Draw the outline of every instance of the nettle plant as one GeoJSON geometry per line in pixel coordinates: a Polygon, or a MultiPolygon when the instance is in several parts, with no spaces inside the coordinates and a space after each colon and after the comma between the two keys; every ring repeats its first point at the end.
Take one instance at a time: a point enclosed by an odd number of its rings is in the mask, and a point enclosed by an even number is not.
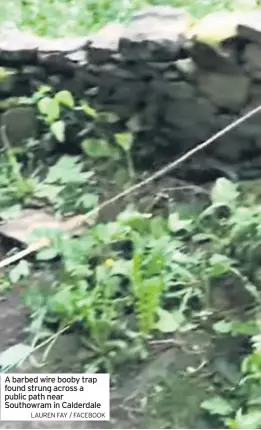
{"type": "MultiPolygon", "coordinates": [[[[61,327],[71,325],[81,327],[84,337],[83,342],[92,353],[91,368],[112,370],[112,366],[119,365],[122,361],[146,357],[146,340],[154,333],[170,333],[181,328],[186,329],[187,321],[182,309],[172,310],[163,309],[163,296],[171,286],[171,280],[175,274],[176,268],[173,262],[173,253],[179,253],[180,242],[172,239],[169,229],[164,220],[152,218],[150,214],[142,214],[130,208],[120,214],[115,222],[97,225],[80,238],[68,240],[59,239],[53,242],[53,250],[61,257],[62,273],[55,286],[54,293],[48,296],[38,311],[42,316],[45,308],[45,317],[56,317],[61,327]]],[[[35,336],[41,336],[39,331],[35,336]]]]}
{"type": "Polygon", "coordinates": [[[98,198],[97,193],[93,191],[94,179],[94,173],[87,164],[91,159],[93,164],[96,160],[111,160],[114,164],[114,171],[121,173],[122,169],[119,162],[124,155],[126,162],[126,169],[131,181],[135,176],[131,153],[133,138],[130,133],[116,133],[113,138],[113,142],[109,143],[105,137],[99,138],[84,137],[87,133],[98,130],[101,124],[114,122],[119,119],[112,114],[98,113],[85,102],[80,102],[77,106],[71,93],[66,90],[55,93],[50,87],[46,86],[41,88],[31,99],[21,99],[22,103],[36,104],[41,119],[47,128],[48,132],[61,144],[65,143],[67,124],[72,119],[79,123],[77,116],[79,113],[87,118],[80,131],[82,154],[75,156],[67,155],[61,156],[55,164],[48,166],[41,161],[41,154],[37,154],[37,148],[45,143],[39,142],[29,142],[24,148],[13,148],[9,143],[4,131],[2,131],[5,148],[5,152],[1,154],[1,163],[3,167],[0,177],[0,181],[3,185],[0,195],[2,207],[6,208],[17,202],[28,205],[36,201],[51,203],[54,210],[63,213],[81,212],[91,209],[97,204],[98,198]],[[27,169],[22,165],[25,157],[27,169]],[[35,150],[36,157],[32,156],[35,150]],[[84,153],[87,157],[83,157],[84,153]]]}
{"type": "Polygon", "coordinates": [[[115,133],[112,138],[112,142],[109,142],[108,137],[105,136],[102,130],[102,125],[116,123],[119,119],[114,113],[98,112],[94,109],[85,101],[81,101],[77,104],[72,95],[68,90],[63,90],[58,92],[53,95],[52,89],[48,87],[43,87],[34,95],[34,101],[44,121],[49,127],[51,132],[58,142],[64,143],[66,139],[66,132],[67,122],[66,113],[74,111],[77,121],[77,114],[84,113],[86,117],[86,122],[78,137],[82,136],[81,145],[83,152],[93,159],[113,159],[116,163],[122,160],[122,154],[125,157],[127,170],[131,180],[135,179],[135,173],[131,153],[133,142],[133,137],[131,133],[115,133]],[[99,138],[90,137],[92,132],[96,132],[102,136],[99,138]],[[84,138],[87,134],[89,137],[84,138]]]}

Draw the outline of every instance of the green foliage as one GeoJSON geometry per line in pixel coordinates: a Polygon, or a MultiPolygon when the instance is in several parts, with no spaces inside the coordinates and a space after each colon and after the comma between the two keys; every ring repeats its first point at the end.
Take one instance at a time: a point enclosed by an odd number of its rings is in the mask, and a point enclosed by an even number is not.
{"type": "Polygon", "coordinates": [[[221,397],[217,396],[214,397],[209,399],[202,402],[201,407],[206,410],[210,413],[216,415],[216,414],[220,416],[226,416],[232,413],[233,409],[227,401],[221,397]]]}
{"type": "MultiPolygon", "coordinates": [[[[167,336],[177,335],[181,336],[198,329],[211,331],[214,339],[226,337],[236,339],[242,337],[253,344],[241,358],[241,378],[220,384],[210,397],[202,402],[202,409],[228,428],[260,428],[261,344],[260,330],[261,278],[259,265],[261,253],[261,213],[259,204],[250,204],[239,191],[239,186],[221,177],[214,185],[209,196],[209,204],[199,213],[184,215],[178,205],[165,216],[155,216],[151,213],[142,213],[135,205],[129,206],[112,222],[99,223],[76,238],[69,238],[56,231],[39,231],[37,236],[51,238],[51,246],[37,253],[36,260],[48,268],[53,259],[59,257],[59,269],[50,291],[27,292],[26,301],[32,312],[32,323],[29,329],[33,339],[31,346],[20,345],[15,362],[11,357],[12,350],[5,351],[0,359],[3,372],[16,366],[43,342],[47,345],[43,358],[45,362],[54,340],[65,327],[80,327],[84,344],[90,356],[85,371],[113,371],[125,362],[145,359],[149,353],[151,337],[157,341],[168,341],[167,336]],[[225,290],[225,297],[235,290],[232,306],[240,309],[234,314],[216,307],[215,296],[217,290],[225,290]],[[251,316],[240,311],[245,304],[245,296],[249,301],[251,316]],[[59,330],[55,333],[47,327],[50,320],[57,322],[59,330]]],[[[0,198],[3,219],[12,219],[24,207],[36,202],[50,205],[56,214],[86,213],[98,204],[99,192],[95,170],[102,158],[118,165],[124,156],[130,179],[133,179],[134,169],[132,164],[133,136],[122,132],[112,139],[84,137],[82,142],[83,154],[78,156],[64,155],[42,167],[41,160],[35,160],[31,169],[26,169],[8,143],[1,155],[0,198]]],[[[111,122],[118,120],[109,114],[96,112],[90,105],[76,103],[69,92],[63,90],[55,95],[49,87],[40,89],[33,99],[47,128],[60,143],[66,140],[65,115],[70,112],[84,111],[88,127],[94,127],[101,121],[111,122]]],[[[9,271],[8,284],[15,284],[30,276],[35,266],[22,260],[9,271]]],[[[193,374],[199,371],[193,367],[193,374]]]]}
{"type": "Polygon", "coordinates": [[[184,322],[185,319],[183,314],[182,313],[178,311],[170,312],[163,309],[159,309],[158,313],[159,319],[157,323],[157,328],[160,332],[165,333],[171,333],[177,331],[181,327],[184,322]]]}
{"type": "MultiPolygon", "coordinates": [[[[140,9],[148,5],[162,5],[161,0],[135,0],[123,2],[120,0],[114,0],[112,3],[107,0],[101,0],[98,2],[91,0],[86,3],[86,0],[76,0],[72,1],[66,0],[46,0],[42,2],[39,0],[10,0],[0,5],[0,15],[2,22],[9,21],[11,16],[13,21],[21,28],[32,29],[41,35],[57,36],[82,35],[86,35],[112,21],[126,21],[136,9],[140,9]]],[[[185,7],[194,17],[200,17],[213,11],[228,10],[250,10],[260,5],[258,0],[207,0],[203,2],[202,0],[187,0],[185,4],[183,0],[166,0],[165,4],[175,7],[185,7]]]]}
{"type": "Polygon", "coordinates": [[[29,265],[26,260],[21,260],[14,268],[10,270],[9,277],[11,282],[13,283],[17,283],[21,278],[26,277],[30,274],[30,270],[29,265]]]}
{"type": "MultiPolygon", "coordinates": [[[[86,116],[86,128],[83,134],[88,133],[96,129],[98,130],[100,124],[106,124],[115,122],[119,119],[114,115],[103,112],[96,112],[86,101],[81,102],[77,105],[72,95],[69,91],[65,90],[60,91],[53,95],[50,87],[42,87],[34,96],[33,100],[37,105],[38,110],[43,120],[46,124],[52,134],[58,142],[62,143],[66,141],[66,121],[70,116],[67,118],[67,113],[73,112],[77,116],[77,112],[84,112],[86,116]]],[[[131,133],[117,133],[114,137],[114,145],[104,137],[98,138],[93,138],[93,136],[85,138],[81,141],[81,148],[86,155],[94,159],[109,159],[115,161],[116,167],[124,154],[127,169],[130,180],[134,180],[135,174],[131,152],[133,144],[133,137],[131,133]]]]}
{"type": "Polygon", "coordinates": [[[0,364],[1,370],[3,373],[11,370],[17,366],[18,366],[32,353],[33,349],[31,346],[23,344],[16,344],[0,354],[0,364]]]}
{"type": "MultiPolygon", "coordinates": [[[[252,345],[241,358],[241,380],[219,383],[210,396],[202,402],[202,409],[218,422],[219,427],[234,428],[261,428],[261,365],[260,306],[261,274],[260,270],[261,240],[261,213],[259,204],[248,205],[234,183],[221,177],[212,189],[209,206],[199,215],[183,216],[176,207],[165,219],[128,208],[113,222],[97,225],[78,238],[67,239],[53,231],[48,233],[52,242],[51,246],[37,253],[36,260],[48,268],[54,258],[60,257],[59,271],[49,291],[28,289],[26,303],[32,311],[32,322],[28,330],[33,337],[31,345],[19,344],[0,354],[0,365],[3,372],[15,368],[37,349],[40,341],[47,346],[42,358],[44,363],[56,338],[69,326],[80,326],[89,356],[86,371],[113,370],[124,363],[148,357],[150,338],[168,341],[173,334],[181,336],[198,328],[212,330],[214,339],[245,337],[252,345]],[[251,315],[243,314],[241,301],[237,316],[215,308],[214,291],[226,288],[226,296],[236,286],[238,299],[245,291],[251,298],[251,315]],[[58,323],[60,329],[55,333],[47,326],[50,320],[58,323]]],[[[54,94],[50,87],[44,86],[27,103],[36,104],[47,131],[60,145],[66,142],[68,130],[78,114],[86,114],[80,141],[84,156],[78,157],[62,156],[59,160],[46,163],[35,159],[34,151],[39,149],[38,141],[27,145],[21,152],[28,162],[23,164],[19,155],[7,142],[0,156],[0,202],[2,219],[12,219],[23,207],[37,203],[51,206],[55,214],[84,213],[95,207],[99,200],[99,190],[93,186],[95,175],[90,165],[96,167],[99,161],[110,164],[118,176],[122,176],[119,167],[123,158],[130,181],[136,177],[132,157],[134,147],[133,136],[128,133],[117,134],[111,139],[105,138],[103,133],[89,133],[98,130],[102,123],[113,124],[119,119],[111,113],[98,112],[85,101],[76,101],[70,92],[64,90],[54,94]]],[[[89,34],[111,21],[127,21],[134,11],[148,5],[163,5],[161,0],[108,1],[64,0],[10,0],[0,5],[0,19],[4,21],[12,19],[20,28],[29,29],[41,35],[57,36],[84,35],[89,34]]],[[[213,11],[250,9],[258,6],[258,0],[187,0],[167,0],[166,4],[176,7],[184,7],[197,18],[213,11]]],[[[1,291],[29,277],[35,267],[23,260],[9,270],[8,277],[1,279],[1,291]]]]}

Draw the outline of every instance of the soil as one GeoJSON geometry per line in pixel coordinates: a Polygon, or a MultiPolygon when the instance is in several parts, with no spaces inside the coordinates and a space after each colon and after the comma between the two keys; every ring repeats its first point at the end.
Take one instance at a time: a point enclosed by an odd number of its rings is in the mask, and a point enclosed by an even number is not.
{"type": "MultiPolygon", "coordinates": [[[[174,339],[170,344],[156,345],[152,348],[149,360],[144,363],[138,363],[122,368],[117,376],[117,381],[111,393],[111,421],[102,423],[81,421],[71,422],[66,421],[48,422],[21,422],[17,421],[7,422],[0,422],[0,428],[7,429],[23,428],[30,429],[74,428],[78,429],[91,428],[127,428],[155,428],[155,423],[158,423],[156,428],[170,428],[175,423],[175,428],[209,428],[199,413],[200,403],[204,397],[208,385],[207,381],[188,378],[184,376],[187,366],[199,367],[202,357],[197,353],[199,349],[207,353],[211,345],[210,341],[202,333],[198,333],[198,339],[193,334],[193,342],[174,339]],[[156,387],[161,387],[161,396],[157,395],[156,387]],[[189,403],[190,415],[186,412],[189,403]],[[168,381],[167,387],[163,385],[168,381]]],[[[79,338],[75,332],[60,337],[50,353],[47,364],[41,368],[35,367],[31,361],[26,362],[14,372],[18,373],[80,373],[86,360],[86,356],[79,338]]],[[[0,334],[0,350],[2,351],[11,346],[23,341],[26,337],[25,329],[28,324],[27,310],[21,303],[18,292],[13,292],[0,302],[1,321],[0,334]]],[[[34,357],[39,363],[41,360],[41,350],[34,357]]]]}

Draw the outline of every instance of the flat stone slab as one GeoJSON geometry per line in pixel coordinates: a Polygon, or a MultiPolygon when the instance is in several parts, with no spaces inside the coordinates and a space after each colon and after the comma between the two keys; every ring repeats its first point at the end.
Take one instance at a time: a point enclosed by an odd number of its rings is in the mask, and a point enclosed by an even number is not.
{"type": "Polygon", "coordinates": [[[247,14],[246,16],[238,26],[238,35],[243,38],[247,39],[249,41],[256,43],[261,44],[261,9],[258,10],[247,14]]]}
{"type": "Polygon", "coordinates": [[[167,6],[156,6],[146,8],[139,12],[133,15],[129,24],[125,29],[122,36],[119,49],[124,58],[135,61],[140,60],[168,61],[175,60],[185,43],[189,26],[189,17],[185,11],[167,6]]]}

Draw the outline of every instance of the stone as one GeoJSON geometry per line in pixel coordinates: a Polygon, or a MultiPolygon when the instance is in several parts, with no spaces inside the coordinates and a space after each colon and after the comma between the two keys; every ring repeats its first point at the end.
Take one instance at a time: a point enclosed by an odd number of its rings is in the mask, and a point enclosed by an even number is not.
{"type": "Polygon", "coordinates": [[[167,61],[165,69],[163,66],[163,62],[152,62],[143,62],[139,60],[137,61],[126,61],[126,63],[125,68],[129,70],[134,74],[136,79],[140,79],[147,82],[148,81],[152,78],[158,78],[162,79],[162,73],[164,73],[164,69],[165,71],[169,68],[169,64],[167,61]],[[159,63],[162,65],[160,66],[159,67],[159,63]]]}
{"type": "MultiPolygon", "coordinates": [[[[213,145],[210,149],[210,153],[219,159],[226,162],[235,163],[240,161],[242,157],[242,153],[250,146],[249,137],[244,134],[241,127],[236,129],[232,130],[227,134],[219,138],[213,145]]],[[[216,117],[216,123],[217,131],[221,130],[236,120],[236,116],[223,114],[216,117]]]]}
{"type": "Polygon", "coordinates": [[[194,87],[188,83],[180,81],[174,82],[168,81],[170,82],[166,82],[166,86],[167,94],[172,98],[178,100],[187,100],[191,99],[196,96],[195,91],[195,87],[194,87]]]}
{"type": "Polygon", "coordinates": [[[176,68],[179,73],[179,75],[187,80],[192,81],[194,81],[196,77],[197,67],[196,63],[190,58],[186,58],[184,59],[180,59],[178,60],[174,63],[176,68]]]}
{"type": "Polygon", "coordinates": [[[208,14],[201,19],[192,27],[191,34],[192,39],[197,42],[201,42],[210,46],[220,46],[226,41],[236,37],[238,32],[238,25],[241,21],[244,16],[244,12],[230,11],[218,11],[208,14]]]}
{"type": "MultiPolygon", "coordinates": [[[[200,140],[210,137],[211,131],[215,123],[215,107],[206,99],[198,97],[199,98],[194,98],[179,100],[169,100],[166,104],[164,117],[166,122],[173,129],[174,135],[180,135],[181,142],[183,135],[184,141],[189,140],[195,145],[200,140]]],[[[175,142],[174,136],[173,141],[175,142]]]]}
{"type": "Polygon", "coordinates": [[[81,79],[81,81],[85,83],[86,89],[87,89],[94,86],[98,86],[100,81],[99,77],[94,69],[93,65],[88,64],[88,66],[83,68],[84,67],[79,68],[79,67],[76,68],[74,74],[75,79],[81,79]]]}
{"type": "Polygon", "coordinates": [[[128,120],[131,116],[135,115],[137,108],[137,106],[130,104],[126,104],[119,103],[117,104],[112,102],[110,103],[103,100],[100,96],[100,94],[97,94],[99,95],[95,98],[95,102],[94,107],[98,110],[104,112],[108,112],[116,114],[122,121],[128,121],[128,120]]]}
{"type": "Polygon", "coordinates": [[[120,24],[116,23],[112,23],[107,25],[103,28],[91,38],[89,45],[87,49],[88,55],[88,59],[91,63],[96,64],[104,63],[111,58],[112,55],[118,52],[120,38],[123,32],[124,27],[120,24]]]}
{"type": "Polygon", "coordinates": [[[42,67],[37,66],[33,66],[27,65],[22,68],[21,73],[24,76],[28,76],[29,78],[46,79],[46,74],[42,67]]]}
{"type": "MultiPolygon", "coordinates": [[[[100,112],[116,113],[119,118],[117,126],[121,131],[125,126],[134,133],[138,148],[143,145],[142,152],[153,159],[158,150],[161,157],[176,156],[206,139],[242,114],[261,103],[261,44],[258,40],[256,28],[254,41],[239,37],[222,40],[219,45],[212,46],[202,40],[192,41],[189,37],[187,15],[182,10],[164,6],[147,7],[134,14],[127,25],[110,24],[90,37],[51,39],[35,37],[26,33],[24,38],[19,31],[4,34],[0,28],[0,95],[7,97],[1,104],[0,111],[9,110],[1,116],[1,123],[6,125],[8,137],[12,145],[21,144],[31,137],[37,137],[37,120],[33,106],[14,106],[20,103],[17,97],[11,100],[11,96],[30,96],[42,85],[50,84],[56,90],[68,89],[76,100],[85,100],[100,112]]],[[[256,115],[209,147],[210,152],[216,159],[238,163],[249,159],[255,151],[261,153],[261,126],[260,115],[256,115]]],[[[109,123],[110,133],[115,131],[109,123]]],[[[223,28],[219,30],[224,37],[223,28]]]]}
{"type": "Polygon", "coordinates": [[[261,81],[257,81],[255,82],[251,82],[251,85],[249,91],[249,95],[250,103],[254,104],[257,106],[260,102],[261,104],[261,81]]]}
{"type": "Polygon", "coordinates": [[[170,68],[173,68],[173,63],[171,63],[164,61],[160,62],[154,61],[148,61],[147,63],[149,67],[150,67],[160,73],[164,72],[169,71],[170,68]]]}
{"type": "Polygon", "coordinates": [[[18,83],[17,87],[19,88],[20,86],[19,92],[17,88],[17,93],[21,94],[21,90],[24,85],[22,95],[26,95],[25,87],[27,86],[29,89],[29,96],[37,91],[43,85],[45,85],[48,81],[48,75],[43,68],[42,68],[38,66],[33,66],[27,65],[22,68],[22,70],[19,75],[18,83]]]}
{"type": "Polygon", "coordinates": [[[77,66],[65,56],[59,53],[52,53],[48,54],[42,53],[38,53],[37,58],[39,66],[40,65],[50,73],[61,73],[65,75],[73,75],[75,70],[77,66]]]}
{"type": "Polygon", "coordinates": [[[190,84],[183,81],[159,80],[152,80],[150,86],[152,90],[153,91],[164,96],[167,96],[177,100],[183,100],[192,99],[195,95],[195,93],[196,89],[190,84]]]}
{"type": "Polygon", "coordinates": [[[164,105],[162,102],[164,98],[165,97],[154,92],[150,92],[152,93],[147,94],[145,100],[145,106],[142,110],[141,114],[140,115],[140,121],[141,125],[140,130],[144,130],[151,131],[155,134],[158,134],[159,130],[159,119],[161,111],[161,106],[164,105]]]}
{"type": "MultiPolygon", "coordinates": [[[[260,136],[261,136],[261,114],[257,113],[251,117],[246,121],[240,125],[240,134],[245,138],[249,140],[250,139],[255,139],[260,136]]],[[[243,116],[259,105],[261,103],[256,100],[256,101],[249,102],[246,107],[245,106],[241,113],[243,116]]]]}
{"type": "Polygon", "coordinates": [[[1,113],[6,111],[11,108],[16,107],[17,107],[20,101],[18,97],[9,97],[2,100],[0,100],[0,111],[1,113]]]}
{"type": "Polygon", "coordinates": [[[85,51],[84,50],[80,50],[69,54],[66,54],[66,58],[67,58],[71,61],[75,63],[78,63],[76,64],[81,66],[87,64],[87,55],[85,51]]]}
{"type": "Polygon", "coordinates": [[[163,77],[162,75],[163,80],[171,81],[175,81],[179,80],[180,76],[177,70],[173,68],[171,69],[169,69],[163,73],[163,77]]]}
{"type": "Polygon", "coordinates": [[[40,39],[39,37],[27,32],[21,31],[16,29],[10,32],[0,32],[0,60],[2,64],[7,65],[13,65],[17,64],[35,63],[37,55],[37,49],[40,39]]]}
{"type": "Polygon", "coordinates": [[[97,73],[99,74],[102,81],[108,79],[115,82],[116,81],[118,82],[119,80],[124,81],[136,80],[137,78],[136,74],[132,71],[125,67],[125,68],[120,65],[118,65],[114,63],[108,62],[97,67],[97,73]]]}
{"type": "Polygon", "coordinates": [[[142,131],[144,128],[143,124],[141,120],[141,116],[137,114],[135,115],[134,115],[127,121],[126,125],[130,132],[135,133],[142,131]]]}
{"type": "Polygon", "coordinates": [[[233,51],[227,48],[209,45],[202,42],[196,42],[192,46],[190,50],[190,55],[192,59],[196,63],[198,67],[212,71],[223,73],[234,73],[239,71],[239,65],[237,62],[236,53],[233,51]]]}
{"type": "Polygon", "coordinates": [[[65,54],[70,53],[74,53],[79,51],[86,50],[91,41],[89,37],[82,36],[84,37],[68,37],[52,39],[48,38],[39,38],[37,48],[40,53],[56,53],[56,52],[65,54]]]}
{"type": "Polygon", "coordinates": [[[242,19],[238,26],[238,35],[248,41],[253,42],[259,44],[261,44],[261,13],[260,8],[259,10],[252,12],[251,12],[246,15],[244,19],[242,19]]]}
{"type": "Polygon", "coordinates": [[[137,81],[128,81],[130,82],[122,83],[119,85],[114,87],[114,88],[109,96],[109,99],[113,102],[120,103],[124,105],[125,104],[133,105],[138,104],[139,101],[143,100],[145,93],[144,89],[144,85],[141,82],[137,81]]]}
{"type": "Polygon", "coordinates": [[[249,78],[243,74],[233,74],[235,75],[227,74],[215,73],[200,71],[197,80],[199,91],[208,98],[215,105],[220,108],[223,108],[233,112],[239,112],[247,101],[249,88],[250,84],[249,78]]]}
{"type": "Polygon", "coordinates": [[[248,72],[253,79],[261,79],[261,43],[260,45],[251,43],[247,46],[246,47],[243,56],[244,65],[244,69],[248,72]]]}
{"type": "Polygon", "coordinates": [[[187,36],[186,36],[189,26],[189,17],[182,9],[178,9],[167,6],[156,6],[146,8],[134,14],[123,32],[118,49],[124,58],[135,61],[139,60],[148,61],[169,61],[177,59],[181,50],[184,46],[187,36]]]}
{"type": "MultiPolygon", "coordinates": [[[[7,137],[11,145],[16,146],[22,145],[29,139],[34,139],[37,137],[38,127],[37,115],[35,109],[30,106],[22,106],[20,107],[15,107],[8,110],[1,116],[1,127],[5,127],[7,137]]],[[[3,144],[2,137],[1,139],[1,145],[3,144]]]]}

